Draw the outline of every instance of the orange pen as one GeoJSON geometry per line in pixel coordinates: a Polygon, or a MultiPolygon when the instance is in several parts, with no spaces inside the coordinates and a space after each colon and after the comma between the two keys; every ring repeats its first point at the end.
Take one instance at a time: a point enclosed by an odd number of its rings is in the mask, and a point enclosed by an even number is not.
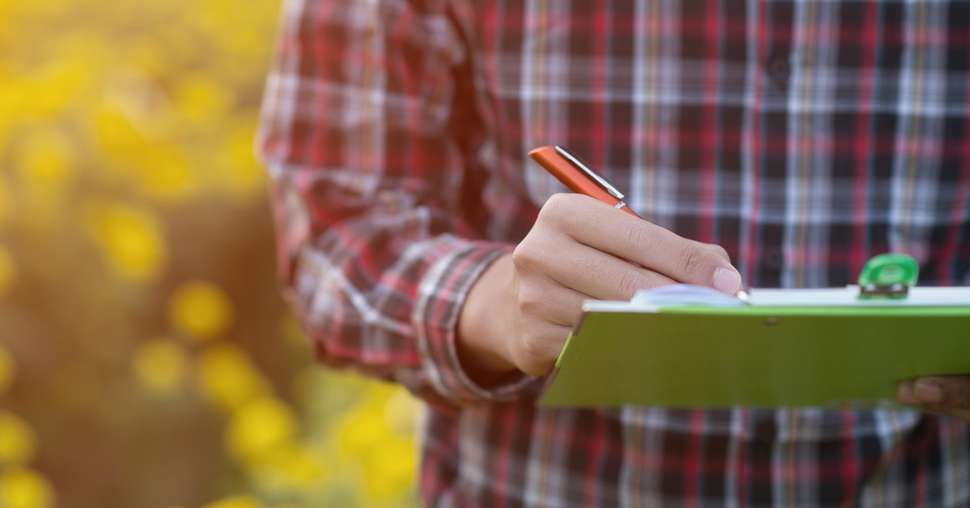
{"type": "Polygon", "coordinates": [[[542,146],[529,151],[529,156],[571,190],[575,192],[589,196],[639,218],[639,215],[623,202],[624,195],[603,178],[598,175],[577,158],[560,146],[542,146]]]}

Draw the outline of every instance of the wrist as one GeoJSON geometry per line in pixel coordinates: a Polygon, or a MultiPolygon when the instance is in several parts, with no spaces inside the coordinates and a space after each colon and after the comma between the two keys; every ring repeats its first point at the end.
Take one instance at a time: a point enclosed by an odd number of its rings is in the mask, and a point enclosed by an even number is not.
{"type": "Polygon", "coordinates": [[[460,313],[457,332],[457,349],[461,364],[471,378],[484,386],[497,383],[510,375],[519,373],[508,355],[507,342],[511,332],[511,309],[509,304],[512,296],[512,281],[513,267],[510,254],[506,254],[494,261],[482,274],[469,291],[460,313]]]}

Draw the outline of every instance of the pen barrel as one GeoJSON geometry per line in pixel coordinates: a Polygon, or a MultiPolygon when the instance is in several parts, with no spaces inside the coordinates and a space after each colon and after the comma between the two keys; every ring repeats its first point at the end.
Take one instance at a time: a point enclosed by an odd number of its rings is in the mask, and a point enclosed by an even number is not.
{"type": "Polygon", "coordinates": [[[530,150],[529,156],[568,188],[574,192],[592,197],[604,203],[619,209],[635,217],[640,217],[627,205],[618,206],[622,201],[605,190],[575,167],[558,153],[553,146],[545,146],[530,150]]]}

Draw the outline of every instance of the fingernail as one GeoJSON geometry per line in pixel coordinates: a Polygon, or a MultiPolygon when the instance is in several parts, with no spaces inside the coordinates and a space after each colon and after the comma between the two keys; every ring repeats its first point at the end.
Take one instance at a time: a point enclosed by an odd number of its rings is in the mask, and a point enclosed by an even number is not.
{"type": "Polygon", "coordinates": [[[729,268],[719,267],[714,271],[713,284],[714,288],[724,293],[731,295],[735,295],[740,288],[741,282],[740,274],[735,270],[729,268]]]}
{"type": "Polygon", "coordinates": [[[944,393],[942,388],[937,384],[929,381],[921,380],[916,382],[915,389],[915,394],[923,403],[934,404],[943,402],[944,398],[944,393]]]}

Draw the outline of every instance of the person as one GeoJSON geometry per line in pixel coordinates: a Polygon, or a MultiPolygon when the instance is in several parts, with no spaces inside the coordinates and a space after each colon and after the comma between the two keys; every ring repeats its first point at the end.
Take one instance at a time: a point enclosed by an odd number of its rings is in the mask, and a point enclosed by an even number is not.
{"type": "Polygon", "coordinates": [[[970,2],[609,0],[582,2],[475,0],[288,0],[273,70],[268,78],[259,147],[270,172],[285,290],[322,362],[398,382],[428,403],[422,434],[420,488],[425,504],[439,506],[638,506],[761,505],[970,506],[970,381],[964,376],[910,380],[899,386],[900,408],[860,407],[714,410],[635,407],[566,410],[538,408],[537,395],[585,299],[628,299],[635,290],[677,282],[704,284],[731,294],[740,287],[818,287],[850,284],[870,255],[905,252],[920,260],[923,285],[970,284],[970,2]],[[628,194],[627,201],[644,221],[563,188],[525,155],[534,146],[562,144],[628,194]]]}

